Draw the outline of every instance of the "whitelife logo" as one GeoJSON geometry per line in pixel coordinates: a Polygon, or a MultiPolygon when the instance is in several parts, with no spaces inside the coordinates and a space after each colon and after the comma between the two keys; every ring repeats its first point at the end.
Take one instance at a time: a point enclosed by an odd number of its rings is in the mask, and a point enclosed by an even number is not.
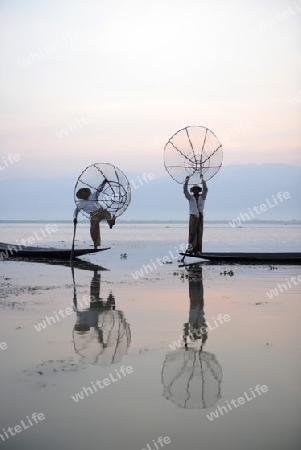
{"type": "Polygon", "coordinates": [[[128,374],[130,374],[134,371],[132,366],[127,366],[126,368],[123,364],[119,370],[115,369],[115,374],[114,374],[110,373],[108,377],[107,377],[102,380],[98,380],[94,383],[95,382],[91,382],[92,387],[83,387],[83,390],[70,397],[76,402],[78,402],[91,394],[93,394],[98,391],[111,384],[111,382],[116,382],[123,378],[128,374]],[[116,375],[117,378],[114,378],[114,375],[116,375]],[[98,388],[94,385],[97,384],[98,388]]]}
{"type": "MultiPolygon", "coordinates": [[[[201,338],[202,334],[206,334],[208,332],[208,328],[211,331],[217,328],[225,322],[227,322],[231,320],[231,319],[230,315],[226,314],[222,315],[223,314],[219,314],[217,318],[212,317],[215,326],[212,327],[209,321],[206,321],[206,326],[202,326],[199,331],[194,332],[201,338]]],[[[176,350],[177,348],[181,348],[184,341],[184,337],[182,334],[178,340],[169,345],[172,351],[176,350]]],[[[191,342],[191,339],[188,335],[188,338],[187,343],[191,342]]]]}
{"type": "Polygon", "coordinates": [[[161,435],[155,442],[154,438],[152,441],[154,445],[154,448],[151,447],[149,443],[148,445],[147,443],[146,448],[142,449],[143,450],[159,450],[159,449],[164,447],[164,444],[167,445],[170,443],[171,443],[171,439],[167,436],[164,437],[164,439],[161,435]],[[158,445],[156,444],[160,444],[160,448],[158,445]]]}
{"type": "Polygon", "coordinates": [[[156,258],[156,263],[152,258],[149,265],[148,263],[147,265],[144,264],[141,269],[137,270],[133,273],[131,273],[131,276],[136,280],[137,280],[150,272],[152,273],[153,271],[158,269],[158,266],[162,267],[164,264],[168,264],[172,262],[171,260],[177,260],[179,257],[179,252],[185,252],[186,250],[187,245],[185,244],[181,244],[180,247],[174,247],[177,253],[173,254],[172,251],[169,251],[169,255],[166,255],[161,258],[156,258]]]}
{"type": "MultiPolygon", "coordinates": [[[[216,410],[211,412],[211,413],[206,415],[207,418],[211,421],[220,417],[220,414],[223,415],[233,409],[231,405],[237,408],[241,405],[245,404],[247,399],[248,402],[251,401],[257,397],[255,392],[254,392],[252,388],[250,388],[250,389],[252,396],[249,397],[247,392],[244,392],[244,396],[240,397],[236,400],[232,399],[230,402],[226,401],[226,406],[219,406],[216,410]]],[[[265,393],[268,391],[268,387],[265,385],[261,385],[261,387],[258,383],[254,389],[260,397],[261,393],[265,393]]]]}
{"type": "Polygon", "coordinates": [[[285,291],[287,291],[293,287],[291,283],[292,282],[295,286],[301,283],[301,275],[297,276],[299,277],[293,277],[293,275],[290,279],[286,278],[286,283],[278,283],[275,289],[271,289],[268,293],[267,291],[266,294],[271,300],[274,296],[277,296],[285,291]]]}
{"type": "Polygon", "coordinates": [[[0,252],[0,260],[2,260],[17,253],[20,249],[21,250],[25,247],[32,245],[36,243],[36,241],[40,241],[44,238],[51,235],[53,233],[58,231],[58,229],[57,225],[51,224],[53,225],[47,224],[44,229],[40,228],[41,236],[39,236],[39,232],[34,232],[34,236],[30,236],[30,237],[26,239],[16,240],[17,245],[8,245],[5,251],[0,252]]]}
{"type": "Polygon", "coordinates": [[[21,158],[19,154],[9,154],[8,156],[4,157],[2,157],[2,160],[0,164],[0,170],[3,170],[11,165],[13,165],[15,161],[16,162],[17,162],[21,160],[21,158]]]}
{"type": "Polygon", "coordinates": [[[281,203],[285,200],[290,198],[290,194],[291,193],[287,192],[282,193],[281,191],[277,193],[278,202],[274,195],[272,195],[272,199],[270,203],[269,199],[266,199],[266,204],[264,203],[259,206],[254,206],[251,211],[251,208],[248,208],[248,213],[240,213],[238,217],[235,219],[231,221],[229,221],[230,226],[233,227],[241,225],[242,220],[244,222],[252,219],[255,218],[253,211],[258,215],[259,215],[263,212],[267,211],[269,207],[270,209],[281,203]]]}
{"type": "Polygon", "coordinates": [[[31,417],[27,416],[26,417],[27,420],[21,420],[20,425],[16,425],[13,427],[8,427],[7,429],[3,428],[3,435],[1,432],[0,437],[0,438],[3,442],[8,439],[12,436],[14,436],[18,433],[22,432],[24,430],[29,428],[35,424],[39,423],[39,421],[43,421],[45,419],[45,415],[41,413],[33,413],[31,417]]]}
{"type": "Polygon", "coordinates": [[[69,44],[75,40],[79,38],[80,35],[77,31],[72,33],[68,33],[64,34],[61,38],[57,38],[55,42],[54,42],[48,46],[44,45],[43,48],[39,48],[36,52],[30,52],[29,56],[25,58],[21,61],[19,61],[20,67],[24,68],[28,66],[34,62],[39,61],[60,48],[64,47],[69,44]]]}

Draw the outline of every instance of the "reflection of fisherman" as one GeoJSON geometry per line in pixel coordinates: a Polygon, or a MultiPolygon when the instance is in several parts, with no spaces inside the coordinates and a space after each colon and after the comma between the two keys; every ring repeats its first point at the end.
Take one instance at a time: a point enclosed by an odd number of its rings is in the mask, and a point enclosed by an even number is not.
{"type": "Polygon", "coordinates": [[[100,287],[101,275],[95,271],[94,270],[94,275],[91,281],[90,288],[90,307],[91,309],[98,308],[102,308],[106,306],[112,309],[115,309],[115,299],[112,293],[110,293],[108,297],[106,302],[101,298],[100,297],[100,287]]]}
{"type": "Polygon", "coordinates": [[[203,345],[206,342],[208,335],[204,312],[204,297],[202,275],[202,268],[200,267],[197,272],[191,273],[189,275],[189,295],[190,301],[189,322],[184,324],[184,340],[185,346],[187,349],[188,340],[195,341],[201,339],[203,345]]]}
{"type": "Polygon", "coordinates": [[[198,270],[189,274],[189,293],[190,301],[189,322],[184,324],[184,337],[185,347],[174,348],[171,352],[167,353],[162,367],[161,378],[163,386],[163,396],[170,401],[181,408],[190,409],[206,409],[211,407],[217,402],[221,395],[222,369],[214,354],[203,350],[203,345],[193,345],[187,346],[188,338],[194,341],[201,340],[203,344],[207,338],[207,329],[204,316],[204,305],[202,275],[202,271],[198,270]]]}
{"type": "Polygon", "coordinates": [[[114,295],[110,292],[106,300],[100,296],[100,287],[101,275],[95,270],[94,275],[91,281],[90,288],[90,296],[85,296],[79,302],[75,301],[75,306],[79,305],[83,310],[76,309],[77,318],[73,332],[73,338],[75,351],[81,356],[81,361],[85,363],[100,364],[105,365],[121,362],[122,356],[126,353],[130,343],[130,328],[124,317],[123,312],[115,310],[115,300],[114,295]]]}
{"type": "Polygon", "coordinates": [[[87,331],[93,328],[98,328],[98,318],[99,314],[103,314],[104,310],[115,310],[115,299],[112,293],[109,294],[106,301],[100,297],[100,289],[101,275],[94,269],[94,274],[90,284],[90,296],[84,296],[78,303],[81,308],[85,307],[89,309],[81,310],[77,310],[77,322],[75,326],[75,330],[80,331],[87,331]]]}
{"type": "Polygon", "coordinates": [[[203,225],[203,214],[204,206],[208,190],[207,185],[201,174],[200,176],[202,183],[202,188],[196,184],[190,188],[191,195],[188,191],[188,187],[189,177],[187,176],[184,183],[183,187],[183,191],[185,196],[189,202],[189,212],[190,216],[189,221],[189,239],[188,237],[189,248],[187,251],[195,253],[195,254],[202,253],[203,225]]]}
{"type": "Polygon", "coordinates": [[[101,245],[100,225],[99,225],[102,220],[106,220],[111,230],[115,223],[115,216],[113,215],[107,210],[99,206],[98,201],[99,194],[103,191],[105,184],[109,182],[106,178],[104,180],[92,194],[90,188],[82,188],[77,191],[76,195],[79,200],[77,201],[77,205],[74,211],[74,224],[77,225],[77,217],[80,210],[82,210],[89,214],[90,214],[90,232],[94,245],[94,249],[101,245]]]}

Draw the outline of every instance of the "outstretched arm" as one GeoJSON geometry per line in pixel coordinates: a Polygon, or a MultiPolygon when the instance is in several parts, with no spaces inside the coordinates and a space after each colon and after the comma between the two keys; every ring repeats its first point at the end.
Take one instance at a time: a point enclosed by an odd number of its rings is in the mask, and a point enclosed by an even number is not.
{"type": "Polygon", "coordinates": [[[189,200],[190,200],[190,196],[191,197],[188,191],[188,185],[189,177],[188,175],[185,179],[184,185],[183,186],[183,190],[185,197],[189,200]]]}
{"type": "Polygon", "coordinates": [[[207,184],[203,177],[203,175],[200,175],[200,176],[202,183],[202,197],[205,201],[207,195],[208,189],[207,184]]]}

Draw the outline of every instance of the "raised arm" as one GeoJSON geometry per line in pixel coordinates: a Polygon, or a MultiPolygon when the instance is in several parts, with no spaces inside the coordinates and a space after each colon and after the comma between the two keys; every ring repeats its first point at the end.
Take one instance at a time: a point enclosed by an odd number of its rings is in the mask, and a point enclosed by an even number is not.
{"type": "Polygon", "coordinates": [[[101,191],[102,192],[103,189],[108,180],[105,178],[102,183],[98,186],[97,191],[98,195],[101,191]]]}
{"type": "Polygon", "coordinates": [[[203,177],[203,175],[200,175],[201,180],[202,184],[202,196],[203,200],[205,200],[207,195],[208,189],[206,182],[203,177]]]}
{"type": "Polygon", "coordinates": [[[101,193],[104,188],[105,184],[109,181],[105,178],[95,191],[91,194],[90,199],[90,200],[95,201],[99,200],[98,199],[99,194],[101,193]]]}
{"type": "Polygon", "coordinates": [[[188,187],[189,177],[188,175],[185,179],[185,180],[183,187],[183,191],[185,196],[189,201],[191,197],[188,191],[188,187]]]}

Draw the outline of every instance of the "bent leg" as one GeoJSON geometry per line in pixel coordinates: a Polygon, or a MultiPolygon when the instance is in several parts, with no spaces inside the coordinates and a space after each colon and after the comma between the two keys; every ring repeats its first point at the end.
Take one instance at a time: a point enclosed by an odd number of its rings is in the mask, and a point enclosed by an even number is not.
{"type": "Polygon", "coordinates": [[[110,219],[107,219],[107,222],[110,228],[111,230],[112,228],[115,224],[115,217],[113,214],[110,219]]]}
{"type": "Polygon", "coordinates": [[[114,224],[115,224],[115,219],[108,210],[101,208],[99,208],[92,213],[90,214],[91,220],[91,224],[90,231],[92,239],[94,243],[95,248],[96,247],[101,245],[100,223],[100,222],[104,220],[106,220],[111,229],[114,224]]]}

